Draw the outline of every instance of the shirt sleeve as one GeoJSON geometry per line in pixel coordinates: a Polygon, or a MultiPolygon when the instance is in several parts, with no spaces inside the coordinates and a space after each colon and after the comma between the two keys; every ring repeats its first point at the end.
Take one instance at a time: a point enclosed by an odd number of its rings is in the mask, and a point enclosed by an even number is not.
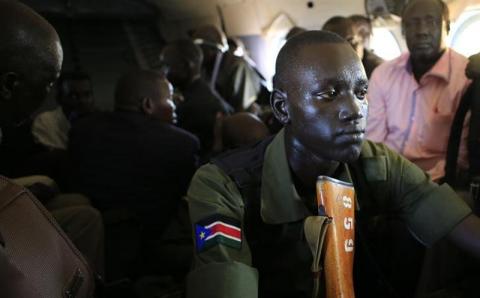
{"type": "MultiPolygon", "coordinates": [[[[207,164],[199,169],[194,176],[187,194],[190,218],[193,228],[195,247],[193,268],[187,277],[187,297],[209,297],[254,298],[258,297],[258,271],[251,266],[251,253],[245,237],[243,220],[244,208],[241,196],[234,182],[215,165],[207,164]],[[237,231],[233,238],[228,235],[224,236],[230,239],[224,239],[222,235],[211,237],[217,230],[212,231],[212,227],[217,224],[226,224],[228,229],[233,227],[237,231]],[[208,238],[208,243],[202,241],[208,238]],[[204,230],[206,234],[202,234],[204,230]]],[[[228,234],[228,230],[224,233],[228,234]]]]}
{"type": "Polygon", "coordinates": [[[385,141],[387,134],[386,102],[386,99],[381,89],[381,83],[382,77],[381,68],[376,68],[373,72],[371,78],[369,82],[369,86],[367,96],[369,107],[368,117],[367,122],[366,137],[371,140],[377,142],[381,142],[385,141]]]}
{"type": "Polygon", "coordinates": [[[427,246],[431,245],[448,234],[452,229],[464,219],[471,214],[471,210],[465,202],[446,184],[439,185],[431,181],[430,177],[415,165],[399,155],[384,147],[386,152],[387,172],[388,183],[390,187],[389,192],[389,196],[394,200],[394,209],[398,210],[404,218],[411,233],[422,243],[427,246]]]}

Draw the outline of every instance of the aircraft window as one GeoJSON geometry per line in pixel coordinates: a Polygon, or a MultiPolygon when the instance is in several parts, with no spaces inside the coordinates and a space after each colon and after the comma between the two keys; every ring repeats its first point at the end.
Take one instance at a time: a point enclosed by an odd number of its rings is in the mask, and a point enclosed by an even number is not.
{"type": "Polygon", "coordinates": [[[475,9],[464,12],[452,26],[452,32],[450,36],[451,38],[449,43],[453,49],[466,56],[469,56],[476,53],[480,52],[480,39],[478,39],[478,32],[480,32],[480,9],[475,9]]]}
{"type": "Polygon", "coordinates": [[[389,29],[385,28],[373,28],[373,33],[370,42],[370,46],[372,50],[373,48],[374,53],[386,60],[390,60],[400,56],[401,52],[401,48],[394,35],[389,29]]]}

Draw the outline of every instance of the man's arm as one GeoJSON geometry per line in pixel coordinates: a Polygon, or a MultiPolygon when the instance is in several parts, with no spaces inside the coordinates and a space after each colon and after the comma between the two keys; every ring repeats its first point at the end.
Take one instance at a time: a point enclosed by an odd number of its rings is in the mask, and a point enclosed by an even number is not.
{"type": "Polygon", "coordinates": [[[448,238],[454,243],[458,246],[467,251],[472,255],[480,260],[480,218],[473,214],[471,214],[462,221],[448,234],[448,238]]]}
{"type": "Polygon", "coordinates": [[[243,202],[234,182],[217,167],[209,164],[200,168],[195,175],[188,191],[187,198],[191,223],[193,227],[193,235],[195,246],[193,269],[187,277],[186,291],[187,297],[204,298],[219,298],[223,297],[238,298],[258,298],[258,271],[251,266],[251,256],[249,246],[245,237],[243,220],[244,212],[243,202]]]}
{"type": "Polygon", "coordinates": [[[369,84],[368,92],[367,97],[369,105],[369,109],[368,116],[366,134],[367,138],[373,141],[378,142],[382,142],[386,139],[387,133],[387,124],[386,105],[382,90],[381,89],[381,71],[377,68],[372,74],[369,84]]]}

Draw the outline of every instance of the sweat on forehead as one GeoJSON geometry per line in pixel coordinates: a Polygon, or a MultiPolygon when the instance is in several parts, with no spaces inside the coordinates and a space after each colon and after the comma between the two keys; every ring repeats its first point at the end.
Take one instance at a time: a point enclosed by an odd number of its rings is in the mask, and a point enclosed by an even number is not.
{"type": "MultiPolygon", "coordinates": [[[[308,31],[297,35],[288,40],[281,49],[276,59],[275,74],[273,81],[274,88],[281,88],[281,86],[285,81],[287,77],[295,66],[300,52],[306,47],[314,45],[331,43],[340,44],[344,44],[350,47],[350,45],[342,38],[338,35],[332,32],[317,30],[319,31],[308,31]]],[[[318,54],[323,55],[320,51],[318,54]]]]}

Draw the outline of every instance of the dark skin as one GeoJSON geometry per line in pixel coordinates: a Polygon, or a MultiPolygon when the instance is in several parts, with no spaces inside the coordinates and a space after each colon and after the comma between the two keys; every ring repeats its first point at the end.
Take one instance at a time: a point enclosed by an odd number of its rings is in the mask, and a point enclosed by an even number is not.
{"type": "Polygon", "coordinates": [[[115,97],[116,110],[131,112],[142,113],[149,117],[165,123],[174,124],[177,120],[177,116],[175,112],[176,107],[173,101],[173,88],[169,81],[161,74],[153,71],[145,70],[140,70],[131,72],[118,79],[115,97]]]}
{"type": "Polygon", "coordinates": [[[361,37],[357,34],[357,30],[355,30],[354,23],[350,19],[346,18],[342,18],[342,21],[339,21],[333,24],[328,25],[322,29],[327,30],[335,33],[339,35],[347,41],[353,48],[357,53],[361,60],[363,57],[363,51],[364,49],[363,44],[361,41],[361,37]]]}
{"type": "Polygon", "coordinates": [[[402,28],[410,54],[410,61],[415,79],[419,82],[422,76],[431,69],[440,58],[446,49],[446,38],[449,31],[449,22],[446,22],[442,15],[442,9],[438,1],[430,0],[425,0],[419,1],[418,0],[410,3],[405,10],[402,17],[402,28]]]}
{"type": "MultiPolygon", "coordinates": [[[[301,51],[296,53],[295,61],[297,65],[288,70],[286,82],[276,86],[272,98],[272,105],[276,118],[285,125],[285,143],[288,162],[293,173],[296,178],[295,186],[300,193],[310,196],[314,195],[316,178],[320,175],[332,175],[341,163],[354,161],[359,157],[364,136],[363,132],[365,128],[368,103],[365,99],[367,80],[359,58],[347,43],[324,43],[320,44],[306,45],[301,51]]],[[[476,257],[480,259],[480,220],[476,215],[471,214],[458,224],[447,236],[450,240],[476,257]]]]}
{"type": "Polygon", "coordinates": [[[51,25],[36,13],[22,5],[13,1],[2,2],[0,4],[0,43],[2,47],[0,54],[0,99],[0,126],[19,124],[31,115],[42,103],[51,89],[53,84],[59,75],[63,58],[62,48],[57,34],[51,25]]]}
{"type": "Polygon", "coordinates": [[[143,100],[142,107],[145,114],[153,118],[161,121],[165,123],[174,124],[177,122],[177,116],[175,112],[176,107],[173,101],[173,87],[167,80],[163,78],[159,78],[157,86],[158,86],[158,90],[151,92],[152,96],[148,97],[143,100]]]}
{"type": "MultiPolygon", "coordinates": [[[[0,126],[16,125],[27,118],[41,105],[54,82],[59,76],[63,56],[59,38],[52,26],[44,19],[27,7],[15,1],[4,2],[0,0],[0,42],[2,50],[0,50],[0,126]],[[23,59],[12,59],[12,51],[23,59]]],[[[2,297],[8,298],[12,297],[40,297],[39,293],[28,283],[22,274],[11,262],[0,245],[0,287],[2,291],[2,297]]]]}
{"type": "Polygon", "coordinates": [[[267,126],[256,116],[250,113],[245,112],[242,112],[223,118],[223,121],[219,121],[221,124],[221,132],[224,149],[232,149],[254,144],[259,141],[265,138],[269,133],[267,126]]]}
{"type": "Polygon", "coordinates": [[[341,163],[355,160],[359,156],[364,135],[368,105],[365,99],[367,88],[367,79],[359,58],[347,43],[341,44],[329,43],[312,45],[304,48],[296,57],[298,65],[303,65],[292,70],[288,80],[282,89],[276,89],[272,97],[275,116],[285,125],[285,136],[287,156],[292,170],[301,183],[300,188],[313,189],[318,175],[332,175],[341,163]]]}
{"type": "Polygon", "coordinates": [[[94,110],[94,106],[92,86],[90,81],[85,79],[86,80],[68,80],[64,81],[61,87],[62,89],[62,96],[57,99],[67,117],[69,117],[71,113],[77,113],[80,115],[86,114],[94,110]]]}

